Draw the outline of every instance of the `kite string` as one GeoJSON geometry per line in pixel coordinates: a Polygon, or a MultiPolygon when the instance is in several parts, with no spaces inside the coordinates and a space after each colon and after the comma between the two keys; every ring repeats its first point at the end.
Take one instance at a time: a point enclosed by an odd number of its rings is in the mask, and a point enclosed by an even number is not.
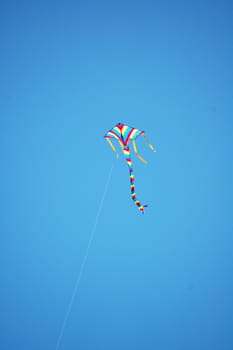
{"type": "Polygon", "coordinates": [[[56,350],[58,350],[64,333],[69,316],[71,311],[76,294],[80,283],[83,272],[88,256],[89,252],[94,236],[99,219],[103,206],[104,200],[106,196],[109,186],[115,161],[111,167],[107,178],[102,197],[100,201],[99,206],[91,232],[86,250],[80,269],[79,273],[74,286],[73,292],[70,299],[65,315],[60,332],[58,339],[57,338],[56,350]]]}

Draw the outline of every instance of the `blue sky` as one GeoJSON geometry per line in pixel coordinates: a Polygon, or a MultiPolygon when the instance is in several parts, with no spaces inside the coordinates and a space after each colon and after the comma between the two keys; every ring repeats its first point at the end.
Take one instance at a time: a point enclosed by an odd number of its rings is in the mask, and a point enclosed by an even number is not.
{"type": "Polygon", "coordinates": [[[232,152],[233,148],[233,6],[231,1],[98,1],[0,2],[0,163],[0,349],[50,350],[55,348],[70,298],[82,263],[112,163],[113,171],[80,284],[59,349],[102,350],[187,350],[231,350],[233,346],[233,276],[232,234],[233,180],[232,152]],[[122,156],[117,160],[102,136],[119,121],[144,130],[158,151],[154,155],[142,140],[138,139],[139,152],[149,161],[146,166],[133,157],[137,195],[141,201],[149,205],[144,216],[140,214],[130,198],[128,170],[122,156]]]}

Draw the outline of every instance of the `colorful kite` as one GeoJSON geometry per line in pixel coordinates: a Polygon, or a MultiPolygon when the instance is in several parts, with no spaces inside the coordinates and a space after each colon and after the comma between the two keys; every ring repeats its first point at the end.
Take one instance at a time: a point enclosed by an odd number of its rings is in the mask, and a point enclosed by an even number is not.
{"type": "Polygon", "coordinates": [[[119,123],[116,125],[104,135],[104,136],[112,149],[118,156],[117,150],[110,139],[113,138],[117,139],[121,147],[122,151],[124,155],[129,169],[130,179],[131,197],[141,212],[144,213],[144,209],[148,205],[142,205],[136,197],[135,191],[134,176],[133,172],[131,156],[130,152],[129,143],[130,139],[132,142],[134,151],[137,157],[144,163],[147,163],[138,152],[136,145],[136,138],[141,135],[144,137],[148,145],[152,151],[156,152],[153,146],[145,136],[145,132],[135,128],[126,125],[121,123],[119,123]]]}

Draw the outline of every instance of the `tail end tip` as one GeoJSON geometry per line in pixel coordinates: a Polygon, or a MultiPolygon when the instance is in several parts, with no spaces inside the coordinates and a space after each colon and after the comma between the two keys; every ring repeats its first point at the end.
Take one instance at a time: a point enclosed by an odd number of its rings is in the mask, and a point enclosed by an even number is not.
{"type": "Polygon", "coordinates": [[[144,215],[144,211],[147,206],[148,208],[148,205],[141,205],[139,208],[139,209],[144,215]]]}

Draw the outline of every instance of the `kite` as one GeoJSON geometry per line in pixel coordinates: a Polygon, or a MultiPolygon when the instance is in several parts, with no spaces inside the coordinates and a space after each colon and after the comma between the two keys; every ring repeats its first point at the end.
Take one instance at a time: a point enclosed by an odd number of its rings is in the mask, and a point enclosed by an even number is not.
{"type": "Polygon", "coordinates": [[[138,153],[136,145],[136,138],[141,135],[144,137],[149,147],[152,151],[156,152],[153,146],[150,142],[145,136],[145,132],[136,128],[127,125],[122,123],[119,123],[116,125],[104,135],[108,143],[114,152],[116,152],[117,158],[118,156],[117,151],[111,140],[111,138],[117,139],[119,143],[123,153],[129,169],[131,196],[132,199],[137,206],[140,212],[144,213],[144,209],[148,206],[146,205],[142,205],[140,201],[137,199],[135,191],[134,176],[132,165],[131,153],[130,152],[129,141],[132,141],[134,151],[136,155],[143,163],[147,163],[145,159],[138,153]]]}

